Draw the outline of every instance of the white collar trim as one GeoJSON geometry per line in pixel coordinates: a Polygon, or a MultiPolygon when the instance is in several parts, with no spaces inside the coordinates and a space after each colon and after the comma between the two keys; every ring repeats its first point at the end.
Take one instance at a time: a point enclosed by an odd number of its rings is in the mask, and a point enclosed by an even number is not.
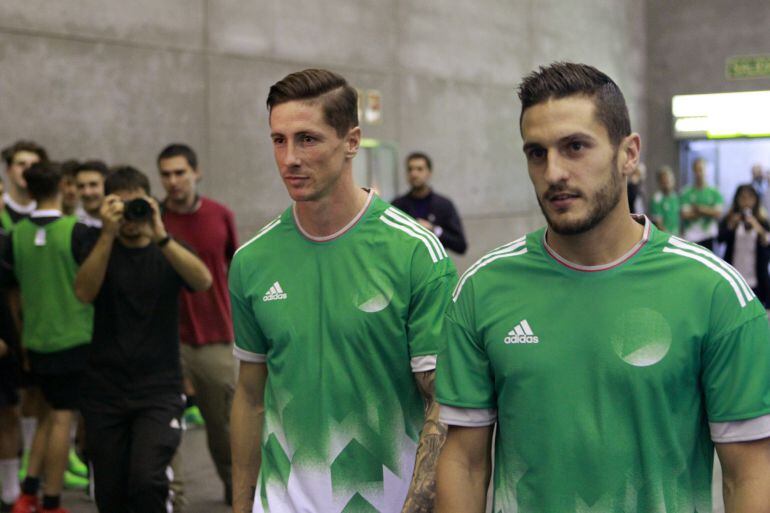
{"type": "Polygon", "coordinates": [[[31,218],[56,217],[62,217],[62,212],[57,209],[47,209],[45,210],[34,210],[30,215],[31,218]]]}
{"type": "Polygon", "coordinates": [[[308,233],[301,225],[298,218],[296,210],[296,202],[292,207],[292,211],[295,224],[302,235],[309,240],[316,242],[328,242],[341,236],[352,228],[363,216],[369,207],[374,196],[374,190],[369,190],[366,202],[359,212],[346,225],[336,232],[327,236],[314,236],[308,233]]]}
{"type": "Polygon", "coordinates": [[[561,256],[548,245],[546,236],[548,231],[547,227],[543,234],[543,244],[548,254],[563,265],[571,269],[584,272],[597,272],[611,269],[620,265],[632,258],[646,243],[650,238],[651,224],[649,220],[646,216],[639,216],[631,215],[637,221],[644,220],[644,229],[641,239],[631,248],[624,254],[615,260],[606,264],[602,264],[593,266],[588,266],[575,263],[561,256]]]}
{"type": "Polygon", "coordinates": [[[11,207],[11,209],[21,214],[29,214],[33,212],[37,207],[35,200],[25,206],[18,203],[12,198],[8,192],[4,192],[2,197],[5,204],[11,207]]]}

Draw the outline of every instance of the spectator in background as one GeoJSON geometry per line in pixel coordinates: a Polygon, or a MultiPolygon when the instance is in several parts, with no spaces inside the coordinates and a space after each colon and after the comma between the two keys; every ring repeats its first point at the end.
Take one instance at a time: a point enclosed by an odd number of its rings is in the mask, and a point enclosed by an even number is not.
{"type": "Polygon", "coordinates": [[[751,184],[744,184],[737,188],[730,210],[722,220],[719,227],[719,241],[726,244],[724,260],[733,265],[737,269],[760,300],[767,308],[770,289],[770,280],[768,273],[770,234],[770,224],[767,213],[761,205],[759,194],[751,184]]]}
{"type": "Polygon", "coordinates": [[[627,183],[627,191],[630,213],[644,214],[646,211],[646,194],[644,189],[644,185],[646,177],[646,165],[640,161],[637,166],[628,178],[627,183]]]}
{"type": "Polygon", "coordinates": [[[430,186],[430,180],[432,176],[432,162],[429,156],[420,152],[413,152],[406,158],[407,178],[411,188],[407,194],[393,199],[392,204],[414,218],[422,225],[433,232],[445,247],[459,254],[464,254],[467,249],[467,245],[460,218],[451,200],[434,192],[430,186]]]}
{"type": "Polygon", "coordinates": [[[233,329],[227,278],[227,272],[237,246],[237,236],[233,212],[220,204],[197,193],[197,186],[202,176],[196,155],[192,148],[184,144],[171,144],[162,150],[157,159],[160,178],[167,197],[162,201],[164,223],[170,234],[189,245],[208,268],[213,278],[213,285],[207,292],[193,294],[183,289],[180,298],[180,328],[182,367],[185,377],[191,381],[207,432],[209,450],[225,489],[225,502],[232,504],[231,456],[230,449],[229,416],[234,390],[234,361],[232,355],[233,329]]]}
{"type": "Polygon", "coordinates": [[[723,198],[717,189],[708,185],[705,174],[705,159],[698,157],[692,164],[694,179],[694,184],[686,188],[680,193],[681,215],[683,222],[683,235],[685,239],[696,243],[713,251],[714,241],[718,234],[718,221],[722,214],[723,198]]]}
{"type": "MultiPolygon", "coordinates": [[[[11,278],[11,271],[0,264],[0,511],[9,511],[20,494],[18,475],[20,466],[19,455],[22,445],[19,412],[20,364],[21,352],[12,315],[6,300],[6,290],[8,282],[11,278]]],[[[9,235],[0,227],[0,255],[4,254],[9,235]]],[[[2,196],[4,190],[2,182],[0,182],[0,211],[4,210],[2,196]]]]}
{"type": "Polygon", "coordinates": [[[92,227],[101,228],[102,222],[99,212],[104,198],[104,182],[109,173],[108,167],[103,161],[97,160],[90,160],[80,164],[75,172],[75,180],[79,197],[81,202],[82,209],[78,214],[79,220],[83,223],[92,227]]]}
{"type": "Polygon", "coordinates": [[[96,502],[100,512],[166,513],[169,499],[167,469],[181,439],[182,398],[178,322],[178,297],[182,286],[204,291],[211,285],[211,275],[202,261],[166,233],[157,202],[151,198],[149,181],[143,173],[131,167],[115,169],[105,182],[106,196],[100,211],[103,224],[99,237],[75,278],[75,293],[81,301],[94,304],[94,331],[90,357],[83,390],[83,403],[88,453],[92,463],[96,502]]]}
{"type": "Polygon", "coordinates": [[[70,445],[70,431],[75,411],[79,408],[80,384],[87,357],[93,322],[93,308],[79,302],[74,293],[73,282],[77,269],[77,261],[88,246],[89,228],[78,224],[76,218],[62,215],[61,171],[58,166],[44,160],[32,165],[23,174],[31,198],[36,202],[37,208],[30,216],[17,222],[13,229],[9,245],[3,258],[4,265],[13,269],[20,288],[23,319],[22,343],[26,350],[35,380],[39,385],[48,408],[38,420],[36,437],[42,438],[42,444],[34,446],[21,494],[14,506],[13,513],[63,513],[60,498],[70,445]],[[43,477],[43,498],[42,509],[36,496],[43,477]]]}
{"type": "Polygon", "coordinates": [[[33,164],[42,161],[48,161],[47,153],[43,147],[32,141],[21,140],[2,150],[1,154],[6,166],[7,189],[3,195],[4,208],[0,213],[0,225],[8,231],[22,218],[27,216],[37,207],[34,201],[29,195],[26,182],[22,173],[33,164]]]}
{"type": "Polygon", "coordinates": [[[675,189],[675,179],[672,170],[669,166],[665,165],[658,170],[656,175],[659,189],[653,196],[650,206],[650,215],[651,219],[659,229],[676,235],[680,234],[681,227],[680,210],[680,201],[675,189]]]}
{"type": "Polygon", "coordinates": [[[80,164],[76,160],[71,159],[58,164],[60,168],[62,176],[61,184],[62,198],[62,213],[65,215],[77,215],[80,203],[75,178],[75,173],[80,164]]]}
{"type": "Polygon", "coordinates": [[[760,199],[760,202],[765,198],[768,187],[768,181],[763,171],[762,164],[757,163],[752,166],[751,171],[752,178],[750,184],[754,189],[757,193],[760,199]]]}

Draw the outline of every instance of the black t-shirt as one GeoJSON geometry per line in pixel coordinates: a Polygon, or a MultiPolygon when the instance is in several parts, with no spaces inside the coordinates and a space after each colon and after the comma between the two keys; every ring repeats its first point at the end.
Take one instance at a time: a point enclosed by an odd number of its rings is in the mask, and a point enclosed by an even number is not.
{"type": "Polygon", "coordinates": [[[86,395],[99,397],[108,396],[134,397],[171,391],[181,391],[181,378],[178,324],[178,298],[180,290],[185,284],[158,247],[152,244],[142,248],[127,248],[117,239],[113,246],[103,284],[94,302],[94,330],[86,384],[83,391],[86,395]]]}

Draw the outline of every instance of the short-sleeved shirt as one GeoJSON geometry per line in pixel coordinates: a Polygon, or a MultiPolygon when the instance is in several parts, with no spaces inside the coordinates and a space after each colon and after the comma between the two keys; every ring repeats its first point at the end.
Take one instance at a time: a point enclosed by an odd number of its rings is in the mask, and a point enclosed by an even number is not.
{"type": "Polygon", "coordinates": [[[237,236],[233,213],[223,205],[201,196],[198,208],[189,213],[178,213],[164,208],[163,221],[169,233],[192,248],[208,268],[212,276],[212,287],[206,291],[191,292],[183,290],[180,297],[180,335],[182,343],[198,346],[214,343],[228,343],[233,341],[232,317],[227,282],[227,273],[231,259],[237,247],[237,236]]]}
{"type": "MultiPolygon", "coordinates": [[[[690,186],[686,188],[681,192],[680,197],[681,209],[687,209],[695,205],[711,207],[721,207],[724,202],[721,193],[715,188],[708,186],[702,188],[698,188],[690,186]]],[[[718,220],[711,217],[703,216],[696,219],[690,220],[683,220],[683,237],[688,240],[698,242],[718,236],[718,220]]]]}
{"type": "Polygon", "coordinates": [[[672,234],[679,235],[681,228],[680,200],[677,194],[673,191],[669,194],[665,194],[661,191],[657,191],[653,196],[650,206],[650,216],[658,222],[662,230],[672,234]]]}
{"type": "Polygon", "coordinates": [[[181,379],[178,321],[178,295],[185,283],[156,244],[138,248],[125,247],[117,238],[113,245],[102,286],[94,302],[94,328],[84,393],[91,397],[116,397],[141,398],[151,395],[181,391],[181,379]]]}
{"type": "Polygon", "coordinates": [[[448,313],[446,349],[439,355],[436,384],[442,419],[450,424],[482,426],[497,422],[494,512],[571,513],[586,511],[609,513],[647,513],[711,511],[712,440],[725,442],[770,437],[770,331],[765,310],[736,271],[706,249],[656,229],[647,221],[644,238],[620,260],[601,267],[583,267],[566,261],[547,246],[543,228],[485,255],[461,277],[448,313]]]}
{"type": "Polygon", "coordinates": [[[268,368],[261,464],[254,512],[299,511],[333,513],[353,511],[400,512],[412,475],[419,433],[424,421],[424,405],[412,372],[432,371],[439,346],[442,321],[456,278],[456,269],[437,238],[414,220],[370,193],[369,202],[349,227],[332,238],[314,240],[301,232],[291,207],[237,251],[229,272],[236,340],[235,355],[244,362],[266,362],[268,368]]]}

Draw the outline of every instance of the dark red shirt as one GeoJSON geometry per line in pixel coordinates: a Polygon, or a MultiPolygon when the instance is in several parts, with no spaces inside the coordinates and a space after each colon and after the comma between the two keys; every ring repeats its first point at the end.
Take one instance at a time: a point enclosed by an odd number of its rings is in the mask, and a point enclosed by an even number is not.
{"type": "Polygon", "coordinates": [[[213,280],[210,290],[199,292],[183,290],[180,296],[180,338],[183,343],[195,346],[216,343],[228,343],[234,339],[230,303],[227,280],[227,274],[230,262],[237,247],[237,236],[233,213],[221,204],[201,196],[199,208],[192,213],[178,213],[165,209],[162,217],[167,231],[175,238],[183,242],[193,249],[210,270],[213,280]]]}

